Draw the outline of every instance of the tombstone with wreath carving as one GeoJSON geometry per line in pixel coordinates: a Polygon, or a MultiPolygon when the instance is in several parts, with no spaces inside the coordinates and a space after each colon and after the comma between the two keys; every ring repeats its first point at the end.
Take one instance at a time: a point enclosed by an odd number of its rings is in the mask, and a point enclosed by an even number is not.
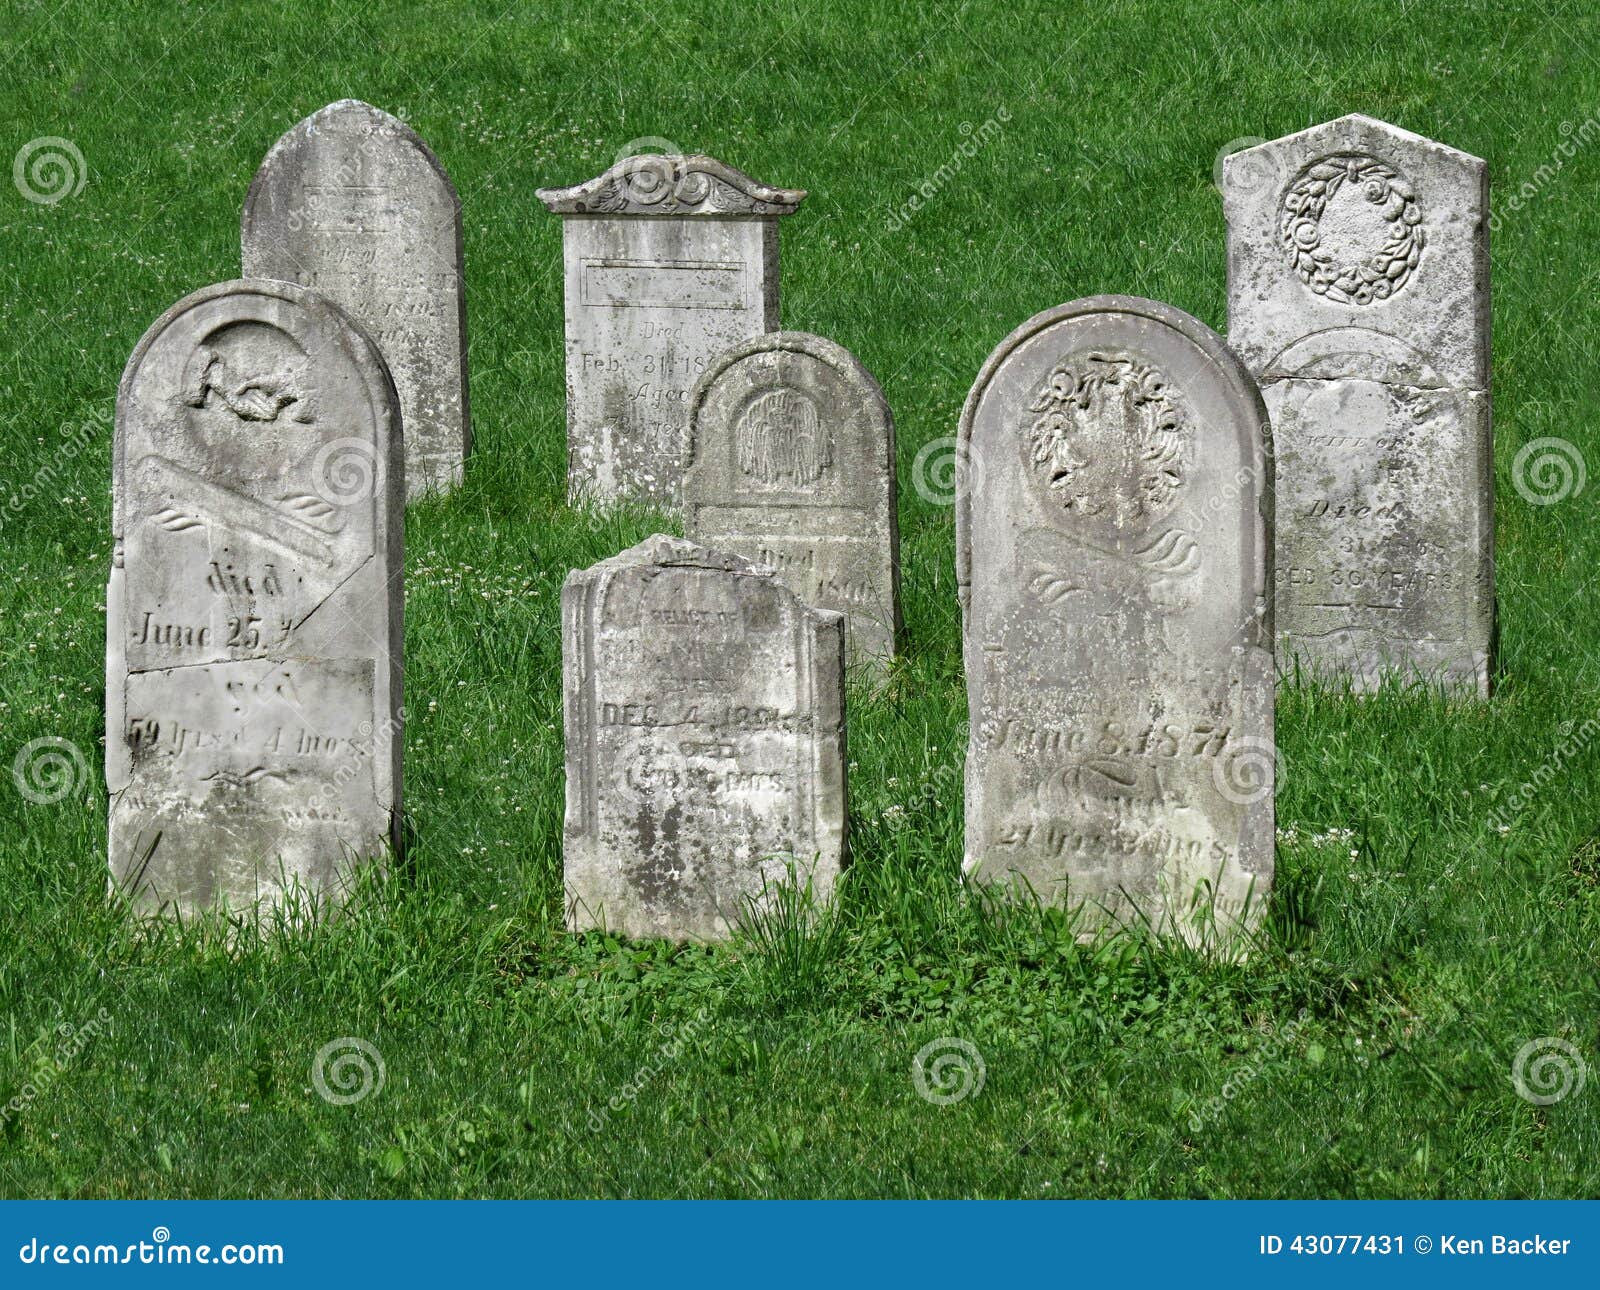
{"type": "Polygon", "coordinates": [[[539,190],[544,205],[563,219],[569,495],[574,501],[632,498],[669,506],[678,505],[687,455],[688,402],[691,389],[716,356],[733,345],[778,327],[778,218],[795,212],[805,192],[769,187],[708,156],[652,153],[625,157],[593,180],[568,188],[539,190]]]}
{"type": "Polygon", "coordinates": [[[1482,160],[1368,117],[1353,115],[1235,154],[1224,163],[1224,197],[1229,227],[1229,340],[1262,385],[1275,431],[1277,525],[1275,587],[1279,663],[1370,691],[1386,673],[1432,679],[1488,693],[1494,620],[1492,449],[1489,390],[1489,294],[1487,169],[1482,160]]]}
{"type": "Polygon", "coordinates": [[[1274,710],[1269,608],[1264,601],[1271,551],[1261,405],[1253,380],[1219,337],[1187,314],[1150,300],[1109,295],[1078,301],[1038,314],[1000,343],[975,382],[962,415],[957,544],[970,729],[966,766],[966,866],[976,880],[1077,911],[1083,931],[1130,922],[1212,947],[1258,918],[1273,875],[1274,710]]]}

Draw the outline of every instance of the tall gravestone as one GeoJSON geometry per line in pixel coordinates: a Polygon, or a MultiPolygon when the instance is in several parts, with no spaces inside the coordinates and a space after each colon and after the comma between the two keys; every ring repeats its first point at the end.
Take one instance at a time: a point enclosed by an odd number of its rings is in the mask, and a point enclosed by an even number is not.
{"type": "Polygon", "coordinates": [[[684,483],[684,527],[689,538],[773,569],[781,581],[807,603],[846,614],[848,659],[882,663],[894,654],[900,623],[894,427],[891,412],[875,379],[848,351],[830,340],[800,332],[772,332],[738,345],[717,358],[692,391],[689,408],[689,464],[684,483]]]}
{"type": "Polygon", "coordinates": [[[107,593],[107,778],[110,795],[109,861],[113,882],[137,907],[180,913],[337,903],[353,868],[395,844],[401,785],[402,449],[398,398],[378,348],[335,305],[291,283],[245,280],[207,287],[181,300],[148,330],[128,362],[119,390],[114,447],[113,562],[107,593]]]}
{"type": "Polygon", "coordinates": [[[361,101],[343,100],[323,108],[294,127],[272,147],[253,180],[242,211],[242,271],[246,277],[291,281],[320,291],[350,314],[379,345],[399,391],[405,427],[407,497],[451,489],[460,482],[471,440],[468,392],[461,204],[452,183],[427,145],[402,121],[361,101]]]}
{"type": "Polygon", "coordinates": [[[676,507],[686,460],[688,393],[719,353],[742,340],[778,327],[779,277],[778,218],[795,212],[805,192],[768,187],[706,155],[650,155],[627,157],[596,178],[575,187],[539,190],[538,197],[563,220],[569,493],[573,500],[606,501],[627,498],[676,507]]]}
{"type": "Polygon", "coordinates": [[[1229,230],[1229,340],[1261,384],[1274,426],[1277,506],[1276,607],[1280,669],[1299,663],[1312,673],[1370,691],[1387,671],[1488,692],[1494,632],[1493,477],[1491,418],[1487,167],[1481,160],[1365,116],[1353,115],[1235,154],[1224,162],[1224,198],[1229,230]]]}
{"type": "Polygon", "coordinates": [[[686,541],[659,535],[567,579],[562,596],[566,750],[565,876],[569,925],[575,930],[600,927],[632,936],[708,941],[726,938],[750,902],[763,902],[784,882],[809,883],[817,901],[829,901],[844,858],[846,819],[842,617],[804,605],[767,572],[686,541]]]}
{"type": "Polygon", "coordinates": [[[1149,300],[1105,295],[1040,313],[1005,339],[985,364],[962,411],[957,536],[970,723],[966,792],[966,866],[980,880],[1081,910],[1086,932],[1107,923],[1138,923],[1200,943],[1254,919],[1273,874],[1274,683],[1266,592],[1271,561],[1264,411],[1254,382],[1219,337],[1189,315],[1149,300]]]}

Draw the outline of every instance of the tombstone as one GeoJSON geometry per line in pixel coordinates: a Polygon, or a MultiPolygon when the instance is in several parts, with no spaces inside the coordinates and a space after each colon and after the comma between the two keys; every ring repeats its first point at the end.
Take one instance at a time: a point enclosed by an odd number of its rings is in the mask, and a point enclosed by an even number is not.
{"type": "Polygon", "coordinates": [[[689,409],[689,466],[684,479],[684,524],[687,537],[771,568],[782,583],[808,604],[846,614],[848,661],[881,664],[893,655],[900,626],[894,430],[892,414],[875,379],[848,351],[830,340],[800,332],[772,332],[742,343],[718,357],[693,389],[689,409]]]}
{"type": "Polygon", "coordinates": [[[1273,424],[1277,518],[1275,598],[1279,664],[1370,692],[1387,672],[1488,693],[1494,631],[1492,432],[1489,393],[1489,291],[1487,170],[1484,161],[1365,116],[1353,115],[1235,154],[1224,163],[1224,200],[1229,229],[1229,340],[1261,384],[1273,424]]]}
{"type": "Polygon", "coordinates": [[[575,187],[538,190],[539,199],[563,220],[569,495],[574,501],[638,500],[672,508],[678,504],[687,451],[687,409],[690,389],[718,354],[737,343],[779,326],[778,218],[795,212],[805,192],[770,188],[708,156],[651,154],[624,158],[598,177],[575,187]]]}
{"type": "Polygon", "coordinates": [[[394,846],[400,806],[403,459],[397,394],[376,345],[335,305],[295,284],[248,279],[207,287],[178,302],[151,327],[133,352],[119,388],[114,449],[113,559],[107,595],[107,779],[110,796],[109,859],[113,885],[138,908],[182,915],[226,909],[236,913],[337,905],[356,867],[394,846]]]}
{"type": "Polygon", "coordinates": [[[844,624],[839,614],[806,606],[764,569],[680,539],[657,535],[610,559],[569,575],[562,593],[566,755],[565,875],[569,928],[601,928],[638,938],[711,941],[727,938],[751,902],[763,904],[786,882],[808,883],[817,902],[828,902],[845,857],[844,624]]]}
{"type": "Polygon", "coordinates": [[[361,101],[343,100],[323,108],[290,130],[272,147],[253,180],[242,213],[242,271],[247,278],[275,278],[313,288],[343,308],[377,341],[400,393],[407,449],[405,481],[408,499],[453,488],[460,482],[470,445],[461,206],[453,185],[429,147],[402,121],[361,101]]]}
{"type": "Polygon", "coordinates": [[[961,416],[957,511],[958,570],[969,699],[966,867],[980,882],[1079,911],[1083,933],[1135,922],[1194,943],[1215,943],[1254,921],[1271,883],[1274,856],[1273,674],[1266,593],[1271,557],[1262,401],[1247,372],[1218,336],[1190,316],[1161,303],[1104,295],[1039,313],[1003,341],[984,365],[961,416]]]}

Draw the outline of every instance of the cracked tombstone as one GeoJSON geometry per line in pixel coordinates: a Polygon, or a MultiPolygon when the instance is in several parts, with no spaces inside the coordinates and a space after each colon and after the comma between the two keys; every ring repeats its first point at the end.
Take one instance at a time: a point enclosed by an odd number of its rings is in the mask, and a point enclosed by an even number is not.
{"type": "Polygon", "coordinates": [[[649,154],[627,157],[593,180],[568,188],[539,190],[538,197],[563,220],[569,498],[575,501],[611,501],[629,498],[671,508],[678,504],[686,455],[689,390],[716,356],[734,344],[779,326],[779,218],[796,211],[805,191],[771,188],[706,155],[649,154]]]}
{"type": "Polygon", "coordinates": [[[786,331],[759,336],[720,355],[697,384],[690,401],[690,463],[684,482],[684,524],[687,537],[768,567],[804,602],[847,615],[847,659],[883,666],[894,653],[900,622],[894,426],[890,410],[873,376],[845,348],[818,336],[786,331]]]}
{"type": "Polygon", "coordinates": [[[1370,692],[1387,672],[1489,694],[1494,633],[1493,490],[1490,364],[1487,168],[1484,161],[1368,117],[1353,115],[1233,155],[1224,162],[1224,199],[1229,231],[1229,340],[1262,386],[1274,428],[1277,510],[1275,602],[1279,663],[1370,692]]]}
{"type": "Polygon", "coordinates": [[[1077,301],[1037,315],[1004,340],[985,363],[961,414],[956,540],[970,720],[966,777],[966,868],[979,882],[1079,911],[1083,933],[1136,922],[1197,944],[1216,944],[1255,922],[1272,880],[1274,854],[1274,681],[1265,596],[1271,557],[1263,410],[1255,384],[1224,342],[1202,324],[1170,306],[1132,297],[1106,296],[1077,301]]]}
{"type": "Polygon", "coordinates": [[[568,926],[575,931],[599,928],[638,938],[713,941],[727,939],[750,903],[764,907],[783,883],[808,884],[818,906],[829,901],[846,854],[843,616],[805,605],[767,571],[684,540],[657,535],[610,559],[568,576],[562,595],[566,759],[565,874],[568,926]]]}
{"type": "Polygon", "coordinates": [[[131,356],[119,389],[114,446],[113,562],[107,593],[107,779],[110,796],[109,860],[113,884],[139,909],[184,915],[223,909],[237,913],[337,905],[357,866],[382,857],[396,843],[400,798],[403,472],[398,397],[378,349],[335,305],[293,283],[237,281],[203,288],[177,303],[149,329],[131,356]]]}
{"type": "Polygon", "coordinates": [[[452,489],[460,483],[471,441],[468,393],[461,205],[453,185],[430,149],[404,122],[361,101],[343,100],[323,108],[283,135],[267,154],[252,183],[241,213],[243,276],[286,280],[317,290],[351,315],[380,346],[400,396],[405,429],[407,497],[452,489]]]}

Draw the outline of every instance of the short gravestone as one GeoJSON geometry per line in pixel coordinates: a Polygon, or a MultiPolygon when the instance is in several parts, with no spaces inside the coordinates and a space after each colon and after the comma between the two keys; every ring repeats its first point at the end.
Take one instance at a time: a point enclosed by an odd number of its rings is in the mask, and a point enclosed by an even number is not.
{"type": "Polygon", "coordinates": [[[891,412],[874,377],[846,350],[830,340],[800,332],[774,332],[752,339],[720,355],[695,386],[689,403],[689,464],[684,483],[684,524],[687,537],[768,567],[804,602],[847,615],[847,656],[851,662],[883,662],[893,655],[900,625],[894,429],[891,412]]]}
{"type": "Polygon", "coordinates": [[[110,795],[109,861],[113,883],[138,908],[176,913],[337,905],[359,863],[379,858],[395,843],[400,801],[401,713],[402,462],[398,398],[378,349],[335,305],[291,283],[246,280],[206,287],[179,302],[147,331],[129,361],[119,389],[114,446],[113,561],[107,595],[107,778],[110,795]]]}
{"type": "Polygon", "coordinates": [[[778,218],[795,212],[805,192],[770,188],[708,156],[649,154],[625,158],[596,178],[575,187],[539,190],[540,200],[563,220],[569,494],[574,501],[609,501],[628,498],[666,506],[678,505],[687,449],[687,412],[690,389],[718,354],[740,341],[778,327],[779,275],[778,218]]]}
{"type": "Polygon", "coordinates": [[[1264,412],[1254,382],[1226,345],[1204,325],[1168,305],[1105,295],[1040,313],[1004,340],[984,366],[962,412],[956,534],[970,718],[966,794],[966,867],[978,880],[1081,912],[1083,931],[1134,922],[1199,943],[1253,923],[1272,879],[1274,850],[1273,671],[1265,596],[1271,553],[1263,446],[1264,412]]]}
{"type": "Polygon", "coordinates": [[[315,289],[346,310],[378,344],[399,390],[405,429],[407,495],[412,498],[458,485],[471,442],[468,400],[461,206],[454,187],[428,146],[402,121],[361,101],[343,100],[323,108],[293,128],[272,147],[252,182],[242,213],[242,267],[245,277],[285,280],[315,289]]]}
{"type": "Polygon", "coordinates": [[[1224,197],[1229,229],[1229,340],[1261,384],[1273,424],[1277,526],[1274,596],[1280,665],[1371,691],[1387,672],[1488,692],[1494,631],[1493,472],[1489,382],[1489,290],[1487,170],[1484,161],[1365,116],[1353,115],[1235,154],[1224,162],[1224,197]]]}
{"type": "Polygon", "coordinates": [[[570,928],[601,928],[634,937],[708,941],[726,938],[752,904],[762,906],[786,883],[809,884],[813,900],[827,903],[844,859],[846,818],[843,686],[843,618],[803,604],[768,572],[686,541],[658,535],[613,558],[569,575],[562,593],[566,755],[565,877],[570,928]]]}

